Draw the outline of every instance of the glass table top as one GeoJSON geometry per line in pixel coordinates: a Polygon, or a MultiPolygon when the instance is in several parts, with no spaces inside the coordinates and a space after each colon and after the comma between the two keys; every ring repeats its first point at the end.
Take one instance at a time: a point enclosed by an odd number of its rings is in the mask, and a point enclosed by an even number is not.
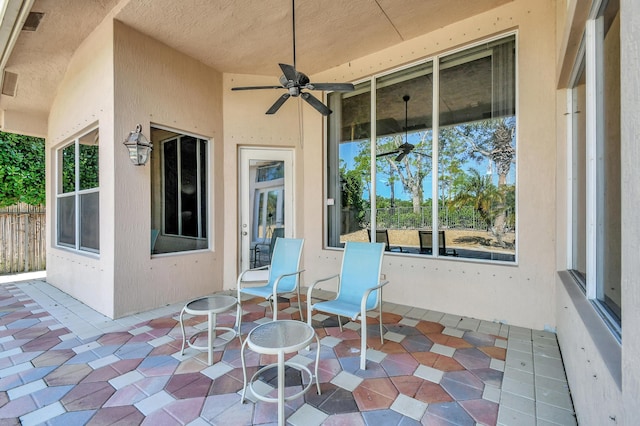
{"type": "Polygon", "coordinates": [[[250,345],[254,349],[281,349],[296,350],[293,348],[303,347],[310,343],[315,335],[314,329],[306,323],[294,320],[279,320],[259,325],[250,332],[248,337],[250,345]]]}
{"type": "Polygon", "coordinates": [[[189,302],[186,306],[186,310],[192,312],[201,312],[205,314],[209,312],[222,312],[231,308],[237,303],[237,299],[235,297],[226,295],[212,295],[189,302]]]}

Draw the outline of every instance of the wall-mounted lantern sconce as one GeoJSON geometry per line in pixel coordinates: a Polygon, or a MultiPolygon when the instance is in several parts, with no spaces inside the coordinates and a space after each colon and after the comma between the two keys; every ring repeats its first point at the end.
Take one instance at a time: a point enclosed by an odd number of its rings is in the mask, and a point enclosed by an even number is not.
{"type": "Polygon", "coordinates": [[[128,137],[124,142],[124,144],[128,149],[131,162],[135,165],[144,165],[147,161],[152,150],[153,145],[142,133],[142,129],[140,124],[138,124],[135,131],[131,131],[128,137]]]}

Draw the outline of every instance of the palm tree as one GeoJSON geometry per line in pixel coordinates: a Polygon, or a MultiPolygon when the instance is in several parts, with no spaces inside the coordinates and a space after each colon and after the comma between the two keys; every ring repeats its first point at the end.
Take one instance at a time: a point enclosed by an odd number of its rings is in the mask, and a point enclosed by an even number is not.
{"type": "Polygon", "coordinates": [[[478,213],[489,231],[498,239],[498,243],[502,246],[505,245],[502,238],[503,233],[496,229],[496,219],[502,215],[504,218],[506,197],[504,192],[492,183],[490,175],[482,175],[475,169],[471,169],[469,174],[457,190],[456,194],[449,204],[454,208],[461,208],[465,206],[472,206],[478,213]]]}
{"type": "Polygon", "coordinates": [[[457,126],[456,130],[460,136],[466,140],[469,145],[471,158],[475,158],[478,162],[488,158],[495,166],[498,177],[497,188],[502,192],[504,201],[496,207],[497,214],[491,228],[492,233],[501,242],[507,227],[507,221],[506,212],[508,207],[504,202],[508,199],[503,195],[512,189],[507,183],[507,178],[512,166],[515,162],[516,150],[513,144],[515,133],[515,117],[511,116],[475,123],[469,123],[463,126],[457,126]]]}

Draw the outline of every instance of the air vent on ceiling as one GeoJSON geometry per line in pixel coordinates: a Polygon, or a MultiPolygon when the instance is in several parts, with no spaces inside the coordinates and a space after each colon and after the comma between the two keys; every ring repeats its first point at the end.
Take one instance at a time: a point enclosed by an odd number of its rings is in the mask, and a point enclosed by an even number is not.
{"type": "Polygon", "coordinates": [[[9,96],[14,97],[16,93],[18,74],[9,71],[5,71],[3,80],[2,85],[2,89],[1,94],[9,96]]]}
{"type": "Polygon", "coordinates": [[[36,12],[30,12],[27,17],[24,24],[22,29],[25,31],[36,31],[41,21],[44,16],[44,13],[36,12]]]}

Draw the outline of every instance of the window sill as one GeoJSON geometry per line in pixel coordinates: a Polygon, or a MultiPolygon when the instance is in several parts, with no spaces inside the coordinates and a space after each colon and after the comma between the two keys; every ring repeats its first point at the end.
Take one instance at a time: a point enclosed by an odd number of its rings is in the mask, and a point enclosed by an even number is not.
{"type": "Polygon", "coordinates": [[[583,324],[584,328],[598,351],[606,367],[619,388],[621,388],[621,345],[607,325],[598,311],[586,297],[583,291],[568,271],[559,271],[559,277],[571,301],[583,324]]]}

